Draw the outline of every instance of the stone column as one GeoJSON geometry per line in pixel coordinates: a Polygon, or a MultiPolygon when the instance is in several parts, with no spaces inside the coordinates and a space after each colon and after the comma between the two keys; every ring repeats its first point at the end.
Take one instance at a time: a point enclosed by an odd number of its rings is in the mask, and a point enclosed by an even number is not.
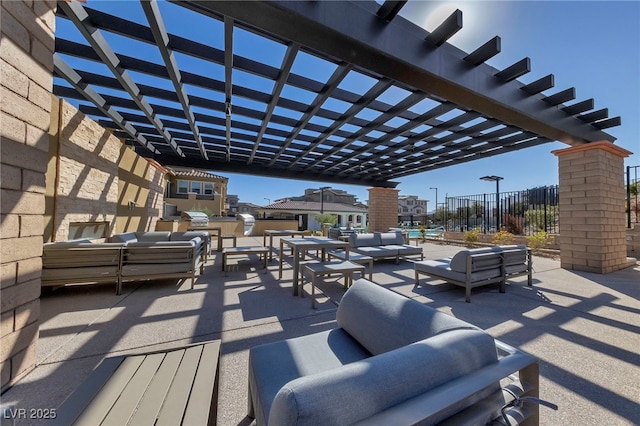
{"type": "Polygon", "coordinates": [[[374,187],[368,189],[369,193],[369,206],[368,214],[369,224],[368,226],[369,232],[383,232],[392,227],[397,227],[398,223],[398,196],[399,190],[391,188],[374,187]]]}
{"type": "Polygon", "coordinates": [[[45,173],[47,169],[49,140],[48,131],[50,122],[55,20],[55,2],[35,1],[2,1],[1,6],[0,76],[1,92],[0,98],[1,196],[0,255],[1,283],[0,362],[2,391],[35,367],[38,329],[40,285],[45,205],[45,173]]]}
{"type": "Polygon", "coordinates": [[[607,141],[600,141],[554,151],[559,160],[559,215],[561,267],[568,269],[586,271],[605,274],[630,266],[626,256],[625,194],[624,187],[624,158],[632,153],[607,141]]]}

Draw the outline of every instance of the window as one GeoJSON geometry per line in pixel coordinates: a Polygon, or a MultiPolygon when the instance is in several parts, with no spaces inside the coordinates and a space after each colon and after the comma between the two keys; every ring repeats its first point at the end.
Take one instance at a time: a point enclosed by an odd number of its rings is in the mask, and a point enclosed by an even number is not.
{"type": "Polygon", "coordinates": [[[197,194],[201,194],[201,187],[202,183],[200,182],[192,181],[190,184],[190,192],[196,193],[197,194]]]}
{"type": "Polygon", "coordinates": [[[214,186],[212,182],[205,182],[204,185],[204,194],[207,195],[214,195],[214,186]]]}
{"type": "Polygon", "coordinates": [[[188,191],[188,181],[182,180],[178,180],[177,185],[177,193],[181,193],[186,194],[188,191]]]}

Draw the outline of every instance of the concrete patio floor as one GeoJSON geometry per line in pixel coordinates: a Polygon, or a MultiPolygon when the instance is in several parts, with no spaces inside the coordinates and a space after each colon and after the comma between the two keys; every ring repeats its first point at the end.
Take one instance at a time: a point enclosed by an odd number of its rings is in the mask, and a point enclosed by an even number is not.
{"type": "MultiPolygon", "coordinates": [[[[115,296],[115,285],[74,286],[59,289],[41,298],[38,366],[2,396],[2,404],[15,404],[17,408],[56,408],[82,382],[102,359],[109,356],[167,348],[212,339],[222,339],[218,415],[218,425],[248,425],[252,423],[246,416],[248,349],[255,345],[307,334],[335,327],[335,311],[343,292],[341,281],[330,277],[319,284],[323,293],[318,300],[318,309],[312,311],[309,298],[293,297],[291,265],[286,264],[283,279],[278,280],[278,263],[274,260],[265,271],[257,258],[232,258],[230,263],[238,265],[225,275],[221,270],[221,254],[215,254],[191,291],[189,281],[177,283],[173,280],[127,283],[121,296],[115,296]]],[[[473,290],[470,304],[464,302],[464,289],[423,277],[420,286],[415,287],[412,262],[375,262],[373,280],[380,285],[483,328],[496,338],[530,353],[540,359],[541,397],[558,405],[559,411],[541,407],[541,425],[611,425],[640,424],[640,264],[608,275],[601,275],[563,270],[558,260],[535,256],[534,261],[534,286],[526,287],[526,276],[511,280],[505,294],[500,294],[496,285],[473,290]]],[[[423,243],[425,258],[432,259],[451,256],[463,247],[423,243]]],[[[262,245],[262,238],[245,237],[238,240],[238,245],[262,245]]],[[[20,420],[18,425],[39,424],[33,420],[20,420]]]]}

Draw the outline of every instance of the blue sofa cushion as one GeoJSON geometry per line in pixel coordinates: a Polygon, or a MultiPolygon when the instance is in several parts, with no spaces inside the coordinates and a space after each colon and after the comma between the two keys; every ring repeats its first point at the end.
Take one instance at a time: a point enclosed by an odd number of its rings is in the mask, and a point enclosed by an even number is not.
{"type": "Polygon", "coordinates": [[[484,332],[476,330],[456,330],[411,344],[392,351],[320,373],[298,378],[286,384],[277,394],[271,407],[268,424],[281,426],[290,425],[327,425],[350,424],[364,419],[445,383],[498,361],[493,338],[484,332]]]}
{"type": "Polygon", "coordinates": [[[459,329],[478,329],[472,325],[379,286],[365,279],[358,279],[344,295],[337,311],[336,318],[338,326],[342,328],[370,352],[375,355],[390,351],[447,331],[459,329]]]}

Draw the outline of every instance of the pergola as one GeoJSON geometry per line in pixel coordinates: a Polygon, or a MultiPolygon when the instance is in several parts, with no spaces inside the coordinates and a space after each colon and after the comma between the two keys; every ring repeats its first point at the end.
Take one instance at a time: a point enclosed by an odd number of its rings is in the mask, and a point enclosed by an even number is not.
{"type": "Polygon", "coordinates": [[[462,27],[462,12],[456,11],[431,33],[397,15],[406,1],[307,1],[303,2],[173,1],[169,4],[141,1],[141,19],[128,19],[90,8],[92,3],[59,2],[57,16],[70,20],[81,35],[75,41],[56,37],[54,95],[74,101],[82,111],[130,143],[141,156],[151,157],[165,166],[185,166],[217,171],[393,188],[402,177],[555,141],[575,146],[597,141],[615,141],[604,129],[622,124],[619,117],[609,118],[606,109],[594,111],[594,99],[575,101],[575,88],[553,91],[554,75],[547,75],[527,84],[517,80],[532,68],[527,56],[501,71],[484,63],[501,51],[499,36],[466,53],[446,41],[462,27]],[[195,27],[207,29],[192,37],[170,32],[175,16],[186,17],[195,27]],[[272,49],[275,54],[267,60],[241,46],[272,49]],[[300,71],[300,62],[317,65],[312,75],[300,71]],[[154,55],[143,56],[152,47],[154,55]]]}

